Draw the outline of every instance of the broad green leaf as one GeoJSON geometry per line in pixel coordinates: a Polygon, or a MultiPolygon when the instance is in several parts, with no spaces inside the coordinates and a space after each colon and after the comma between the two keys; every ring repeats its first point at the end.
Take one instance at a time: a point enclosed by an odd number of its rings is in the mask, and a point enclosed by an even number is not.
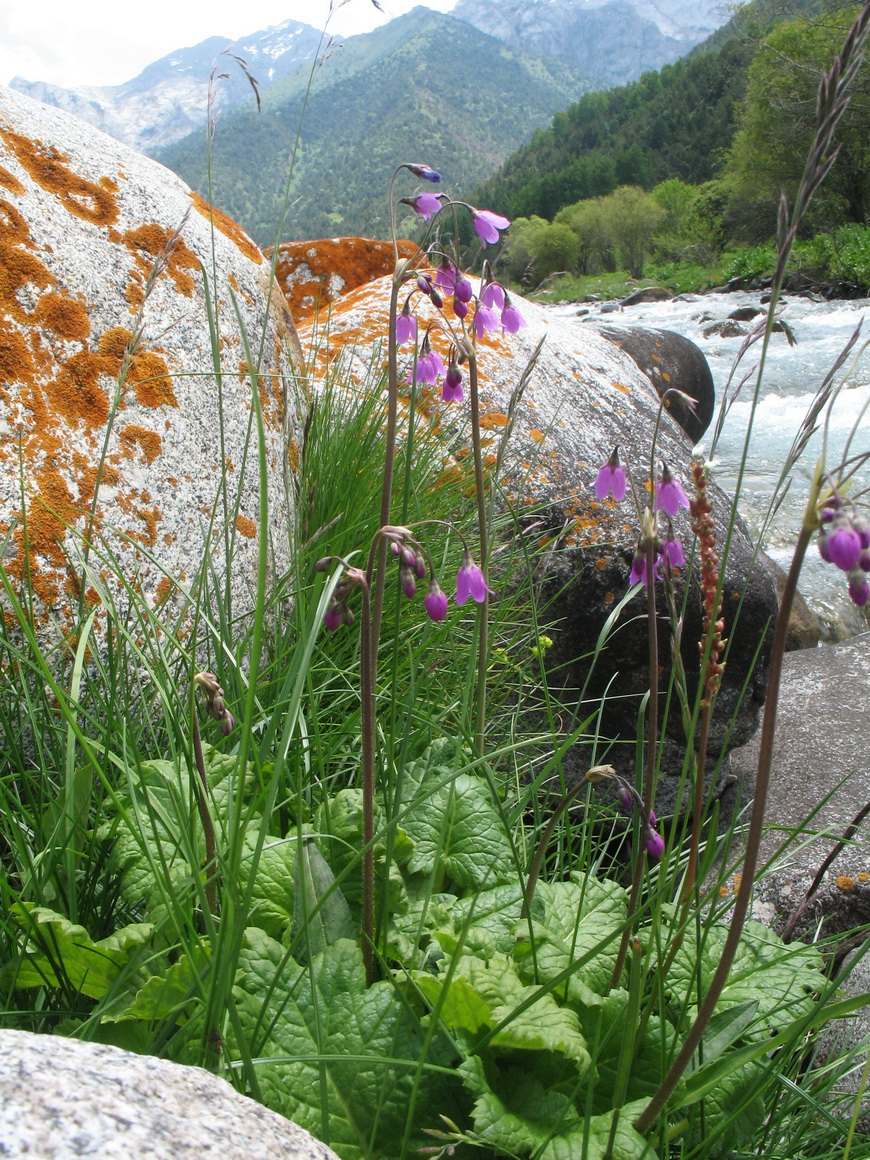
{"type": "Polygon", "coordinates": [[[94,941],[85,928],[46,908],[27,903],[19,903],[12,906],[12,914],[16,922],[29,937],[29,948],[21,958],[5,965],[2,972],[3,982],[21,988],[45,986],[69,987],[93,999],[103,999],[118,979],[124,968],[136,963],[153,932],[153,925],[144,923],[128,925],[103,940],[94,941]]]}
{"type": "Polygon", "coordinates": [[[295,873],[295,892],[294,909],[299,929],[294,931],[294,941],[306,958],[319,953],[340,939],[351,939],[355,933],[355,926],[347,903],[341,891],[336,885],[334,876],[312,838],[303,838],[295,873]]]}
{"type": "Polygon", "coordinates": [[[437,1009],[442,1023],[453,1031],[464,1031],[476,1037],[481,1030],[494,1026],[492,1009],[475,988],[463,978],[454,979],[448,984],[444,984],[431,974],[420,971],[413,974],[415,984],[433,1009],[437,1009]]]}
{"type": "Polygon", "coordinates": [[[626,892],[614,881],[577,876],[574,881],[538,884],[531,913],[535,944],[533,951],[526,923],[517,927],[518,940],[515,955],[524,978],[534,978],[543,983],[553,980],[572,965],[587,956],[587,960],[558,989],[569,1001],[582,1005],[596,1005],[609,991],[622,929],[626,916],[626,892]]]}
{"type": "Polygon", "coordinates": [[[184,1021],[184,1011],[195,1003],[203,991],[203,978],[209,969],[210,948],[204,941],[195,950],[193,956],[184,954],[161,975],[152,975],[129,1001],[112,1005],[109,1011],[102,1014],[101,1023],[117,1023],[132,1020],[143,1020],[147,1021],[173,1019],[184,1021]]]}
{"type": "MultiPolygon", "coordinates": [[[[363,846],[363,791],[356,789],[346,789],[323,801],[314,816],[313,829],[320,851],[336,877],[340,878],[342,891],[350,905],[358,908],[361,903],[361,853],[363,846]]],[[[405,888],[399,864],[406,863],[414,847],[402,828],[395,828],[391,850],[389,910],[395,910],[404,900],[405,888]]],[[[387,847],[384,839],[377,841],[375,847],[375,872],[378,877],[383,878],[387,847]]],[[[383,810],[376,800],[374,824],[375,834],[383,830],[383,810]]]]}
{"type": "MultiPolygon", "coordinates": [[[[510,881],[514,876],[510,841],[492,799],[491,789],[481,777],[437,769],[430,771],[426,781],[417,786],[408,812],[402,815],[403,828],[415,846],[407,867],[409,872],[430,875],[434,870],[439,880],[449,879],[461,890],[486,888],[510,881]]],[[[409,784],[403,801],[409,801],[409,784]]]]}
{"type": "MultiPolygon", "coordinates": [[[[285,839],[267,836],[260,852],[252,886],[251,907],[248,919],[251,925],[259,926],[273,937],[280,939],[289,928],[293,917],[294,895],[294,878],[296,866],[296,833],[285,839]]],[[[257,836],[251,828],[245,837],[242,871],[247,876],[253,868],[251,862],[257,836]]]]}
{"type": "MultiPolygon", "coordinates": [[[[304,967],[297,964],[280,944],[255,927],[246,932],[235,993],[240,1018],[245,1028],[260,1028],[258,1038],[247,1043],[255,1058],[261,1091],[266,1105],[294,1120],[334,1148],[344,1160],[361,1160],[381,1154],[394,1155],[403,1136],[416,1071],[423,1052],[425,1032],[391,982],[383,981],[366,988],[361,953],[356,943],[346,939],[333,944],[304,967]]],[[[438,1126],[437,1113],[451,1104],[440,1077],[424,1070],[413,1115],[423,1125],[438,1126]]],[[[443,1066],[450,1060],[440,1039],[436,1035],[426,1062],[443,1066]]],[[[412,1152],[424,1139],[412,1137],[412,1152]]]]}
{"type": "Polygon", "coordinates": [[[766,1110],[762,1092],[769,1078],[758,1064],[749,1064],[722,1076],[705,1098],[703,1125],[697,1108],[691,1119],[690,1141],[695,1145],[704,1144],[704,1155],[712,1158],[741,1151],[751,1146],[756,1132],[764,1120],[766,1110]],[[718,1128],[722,1133],[715,1137],[718,1128]]]}
{"type": "MultiPolygon", "coordinates": [[[[537,1160],[604,1160],[611,1134],[614,1113],[610,1112],[587,1119],[578,1110],[574,1100],[583,1093],[563,1083],[549,1086],[536,1073],[525,1066],[502,1066],[473,1055],[458,1068],[466,1085],[476,1098],[472,1114],[475,1133],[494,1148],[519,1157],[533,1156],[537,1160]]],[[[645,1104],[640,1100],[623,1108],[619,1116],[611,1155],[613,1160],[657,1160],[655,1150],[630,1126],[645,1104]]]]}
{"type": "MultiPolygon", "coordinates": [[[[632,1023],[626,1024],[629,1001],[628,992],[618,989],[596,1004],[580,1008],[580,1024],[595,1065],[596,1082],[592,1097],[592,1109],[599,1114],[612,1107],[622,1051],[627,1046],[630,1052],[631,1065],[625,1100],[649,1100],[664,1077],[667,1061],[663,1059],[663,1042],[673,1041],[673,1029],[654,1015],[644,1020],[641,1026],[632,1023]]],[[[677,1092],[683,1091],[681,1082],[677,1092]]]]}
{"type": "MultiPolygon", "coordinates": [[[[799,943],[784,944],[771,929],[756,921],[747,921],[729,976],[717,1005],[717,1012],[752,1002],[757,1002],[756,1018],[743,1034],[764,1037],[779,1030],[783,1024],[809,1012],[813,1006],[813,993],[824,989],[826,982],[821,969],[821,957],[816,949],[799,943]]],[[[720,959],[727,931],[726,927],[717,925],[706,930],[699,963],[696,963],[695,931],[688,929],[667,976],[668,988],[675,1002],[682,1003],[689,997],[688,1016],[694,1017],[698,987],[705,993],[720,959]]]]}

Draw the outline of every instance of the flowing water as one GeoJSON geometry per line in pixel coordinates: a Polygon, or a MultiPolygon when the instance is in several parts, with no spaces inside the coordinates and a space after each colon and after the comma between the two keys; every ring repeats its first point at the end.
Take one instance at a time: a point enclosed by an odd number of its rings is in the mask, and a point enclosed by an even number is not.
{"type": "MultiPolygon", "coordinates": [[[[786,295],[780,317],[789,326],[795,341],[791,346],[785,333],[774,333],[768,351],[739,500],[739,510],[756,536],[763,528],[785,460],[819,386],[870,307],[870,299],[821,302],[786,295]]],[[[716,387],[717,412],[743,338],[703,334],[706,329],[740,307],[760,305],[759,294],[740,293],[682,297],[665,302],[643,304],[600,315],[602,321],[674,330],[695,342],[707,357],[716,387]]],[[[827,430],[827,465],[836,467],[852,434],[850,455],[870,450],[870,353],[854,358],[870,335],[869,316],[856,345],[837,377],[844,383],[831,412],[827,430]]],[[[868,622],[849,602],[844,575],[822,561],[813,546],[802,571],[801,591],[834,637],[867,630],[868,622]]],[[[809,480],[822,447],[822,425],[791,474],[789,491],[763,537],[765,550],[787,569],[808,493],[809,480]]],[[[752,373],[729,408],[714,456],[716,482],[731,494],[736,488],[757,375],[752,373]]],[[[730,397],[760,357],[761,344],[757,342],[744,355],[727,391],[730,397]]],[[[870,486],[870,468],[863,468],[856,479],[853,493],[870,486]]],[[[552,307],[561,316],[578,314],[578,305],[552,307]]],[[[700,446],[709,455],[713,424],[700,446]]],[[[592,306],[589,315],[597,318],[600,308],[592,306]]]]}

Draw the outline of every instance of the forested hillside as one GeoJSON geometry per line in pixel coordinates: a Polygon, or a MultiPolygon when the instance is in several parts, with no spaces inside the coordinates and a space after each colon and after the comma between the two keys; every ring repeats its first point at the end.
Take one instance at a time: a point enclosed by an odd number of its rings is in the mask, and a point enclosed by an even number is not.
{"type": "Polygon", "coordinates": [[[509,158],[498,172],[479,186],[474,198],[509,216],[538,216],[551,220],[560,209],[582,199],[608,194],[621,185],[635,185],[648,189],[672,177],[696,185],[720,175],[735,132],[746,88],[749,66],[765,35],[777,22],[816,11],[823,6],[816,0],[756,0],[738,11],[731,20],[688,56],[629,85],[584,95],[579,101],[554,116],[551,127],[536,133],[530,144],[509,158]]]}
{"type": "Polygon", "coordinates": [[[194,135],[159,154],[159,158],[243,225],[260,244],[274,243],[283,212],[290,161],[301,124],[282,237],[293,239],[355,233],[386,237],[388,226],[386,194],[392,170],[399,161],[424,159],[438,165],[454,192],[468,191],[549,118],[589,85],[565,63],[519,54],[465,23],[420,7],[368,35],[349,40],[316,71],[302,117],[310,70],[305,67],[265,91],[261,113],[251,104],[219,122],[208,162],[204,136],[194,135]]]}

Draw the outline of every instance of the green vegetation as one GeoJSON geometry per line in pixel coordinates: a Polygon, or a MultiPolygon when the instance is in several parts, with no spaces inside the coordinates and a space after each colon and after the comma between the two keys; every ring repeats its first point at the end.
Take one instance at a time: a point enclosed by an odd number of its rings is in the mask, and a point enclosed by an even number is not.
{"type": "Polygon", "coordinates": [[[384,238],[389,225],[381,195],[398,156],[436,156],[455,186],[470,187],[492,171],[559,108],[588,86],[565,63],[515,53],[460,20],[419,8],[362,38],[352,38],[326,58],[312,73],[305,66],[263,92],[261,113],[252,102],[219,121],[209,156],[204,136],[195,133],[157,156],[191,185],[241,224],[263,247],[283,238],[310,238],[360,234],[384,238]],[[286,187],[289,158],[294,157],[288,201],[286,187]]]}

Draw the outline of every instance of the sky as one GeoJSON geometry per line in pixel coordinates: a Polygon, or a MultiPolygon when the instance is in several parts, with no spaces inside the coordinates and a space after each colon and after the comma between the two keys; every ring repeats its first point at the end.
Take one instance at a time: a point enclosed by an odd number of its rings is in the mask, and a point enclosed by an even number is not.
{"type": "MultiPolygon", "coordinates": [[[[241,37],[291,19],[321,28],[330,14],[330,0],[212,0],[147,0],[142,4],[119,0],[4,0],[0,5],[0,84],[8,84],[14,75],[69,87],[115,85],[134,78],[148,64],[180,48],[192,46],[210,36],[241,37]]],[[[383,13],[369,0],[333,0],[329,31],[345,36],[366,32],[422,2],[427,7],[446,12],[453,8],[457,0],[379,0],[383,13]]]]}

